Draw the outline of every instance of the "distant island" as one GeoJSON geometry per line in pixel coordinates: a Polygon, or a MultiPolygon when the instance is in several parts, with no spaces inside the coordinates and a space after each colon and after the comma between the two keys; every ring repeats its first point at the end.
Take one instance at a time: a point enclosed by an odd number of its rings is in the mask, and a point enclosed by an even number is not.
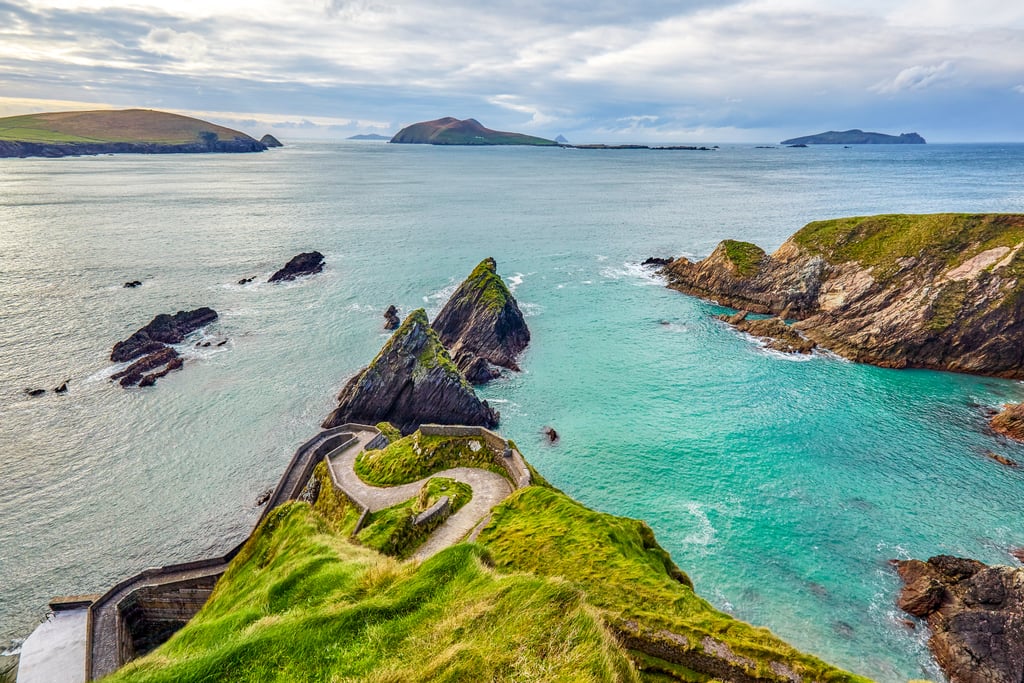
{"type": "Polygon", "coordinates": [[[452,117],[446,117],[437,120],[415,123],[400,130],[390,141],[391,143],[406,144],[459,145],[516,145],[539,146],[557,146],[556,141],[512,132],[496,131],[487,128],[474,119],[459,120],[452,117]]]}
{"type": "Polygon", "coordinates": [[[117,153],[232,153],[265,151],[268,145],[239,131],[186,116],[152,110],[130,109],[42,113],[0,118],[0,157],[55,157],[117,153]]]}
{"type": "Polygon", "coordinates": [[[782,141],[780,144],[789,145],[837,144],[926,144],[926,140],[917,133],[904,133],[897,136],[873,132],[866,132],[858,129],[843,131],[830,131],[814,135],[805,136],[782,141]]]}
{"type": "Polygon", "coordinates": [[[373,134],[360,134],[351,136],[347,138],[348,140],[377,141],[387,141],[392,140],[390,136],[372,133],[373,134]]]}

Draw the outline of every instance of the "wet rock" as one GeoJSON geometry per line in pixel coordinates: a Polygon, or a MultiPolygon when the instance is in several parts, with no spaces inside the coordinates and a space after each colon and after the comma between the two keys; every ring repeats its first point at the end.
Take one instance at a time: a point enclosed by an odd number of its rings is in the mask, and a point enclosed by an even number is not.
{"type": "Polygon", "coordinates": [[[296,279],[297,277],[319,273],[324,269],[324,255],[317,251],[313,251],[299,254],[292,258],[286,265],[271,276],[268,282],[289,281],[296,279]]]}
{"type": "Polygon", "coordinates": [[[641,262],[641,266],[650,267],[661,267],[667,265],[672,262],[673,258],[669,257],[665,258],[661,257],[650,257],[641,262]]]}
{"type": "Polygon", "coordinates": [[[24,393],[31,397],[37,397],[42,395],[46,393],[46,389],[32,388],[25,388],[24,393]]]}
{"type": "Polygon", "coordinates": [[[183,368],[183,362],[181,358],[175,358],[166,365],[162,370],[145,375],[139,382],[138,387],[147,387],[155,385],[156,381],[173,371],[183,368]]]}
{"type": "Polygon", "coordinates": [[[138,280],[130,281],[124,283],[123,288],[136,288],[141,286],[142,282],[138,280]]]}
{"type": "Polygon", "coordinates": [[[266,504],[269,500],[273,493],[274,488],[268,488],[260,494],[257,498],[255,503],[256,507],[260,507],[266,504]]]}
{"type": "Polygon", "coordinates": [[[549,443],[553,444],[559,441],[560,437],[558,433],[554,428],[549,426],[545,426],[542,431],[547,438],[549,443]]]}
{"type": "Polygon", "coordinates": [[[400,326],[401,322],[398,313],[398,309],[393,305],[389,305],[384,314],[385,321],[384,325],[384,329],[389,330],[395,330],[400,326]]]}
{"type": "Polygon", "coordinates": [[[66,393],[68,390],[68,382],[71,380],[66,380],[59,386],[53,389],[53,393],[66,393]]]}
{"type": "Polygon", "coordinates": [[[332,428],[348,422],[371,424],[388,421],[407,434],[426,423],[477,425],[492,428],[497,425],[499,415],[484,401],[480,401],[446,350],[437,333],[431,328],[424,309],[413,311],[389,339],[373,362],[350,379],[338,396],[339,405],[323,423],[323,428],[332,428]]]}
{"type": "Polygon", "coordinates": [[[986,451],[984,456],[1002,465],[1013,468],[1019,467],[1019,464],[1015,461],[1003,455],[990,451],[986,451]]]}
{"type": "Polygon", "coordinates": [[[160,349],[138,360],[125,369],[110,376],[112,381],[116,380],[124,387],[140,385],[147,373],[154,369],[166,366],[179,358],[179,354],[174,348],[163,345],[160,349]]]}
{"type": "Polygon", "coordinates": [[[760,339],[764,342],[766,347],[784,353],[810,354],[817,345],[812,341],[805,338],[780,318],[749,319],[745,310],[731,316],[723,315],[718,317],[738,330],[747,333],[760,339]]]}
{"type": "Polygon", "coordinates": [[[485,371],[478,358],[491,365],[518,371],[517,356],[528,346],[530,335],[524,317],[515,299],[496,271],[496,263],[492,257],[481,262],[455,292],[435,319],[433,325],[457,365],[473,382],[481,383],[497,377],[499,373],[485,371]]]}
{"type": "Polygon", "coordinates": [[[255,277],[247,277],[239,280],[237,284],[241,285],[245,285],[250,283],[254,281],[255,277]]]}
{"type": "Polygon", "coordinates": [[[990,419],[990,425],[996,432],[1013,439],[1020,441],[1024,441],[1024,404],[1009,404],[1003,407],[1003,410],[990,419]]]}
{"type": "Polygon", "coordinates": [[[898,601],[900,608],[926,620],[932,632],[929,647],[951,683],[1020,683],[1024,678],[1024,569],[999,566],[990,567],[976,561],[948,556],[937,556],[926,561],[912,560],[896,562],[897,570],[905,585],[898,601]]]}
{"type": "Polygon", "coordinates": [[[1024,547],[1014,547],[1009,549],[1009,554],[1020,562],[1024,564],[1024,547]]]}
{"type": "Polygon", "coordinates": [[[131,337],[116,344],[113,348],[110,359],[115,362],[124,362],[159,351],[166,345],[181,343],[186,335],[204,326],[217,319],[217,313],[211,308],[203,307],[190,311],[180,311],[173,315],[163,314],[158,315],[148,324],[134,333],[131,337]]]}

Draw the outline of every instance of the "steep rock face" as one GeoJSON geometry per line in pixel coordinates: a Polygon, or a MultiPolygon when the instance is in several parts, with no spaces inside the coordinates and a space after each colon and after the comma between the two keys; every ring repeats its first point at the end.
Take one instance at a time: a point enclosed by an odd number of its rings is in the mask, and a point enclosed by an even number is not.
{"type": "Polygon", "coordinates": [[[323,271],[324,265],[324,255],[317,251],[301,253],[292,258],[284,267],[277,271],[269,278],[268,282],[287,281],[293,280],[300,276],[315,274],[323,271]]]}
{"type": "Polygon", "coordinates": [[[338,396],[339,405],[322,424],[325,429],[349,422],[372,424],[387,421],[409,434],[424,423],[477,425],[491,428],[497,426],[498,414],[484,401],[480,401],[449,356],[437,334],[430,326],[425,311],[420,308],[410,314],[381,350],[373,362],[350,379],[338,396]]]}
{"type": "Polygon", "coordinates": [[[1006,405],[1002,411],[991,419],[990,424],[995,431],[1016,440],[1024,441],[1024,404],[1013,404],[1006,405]]]}
{"type": "Polygon", "coordinates": [[[163,314],[158,315],[148,324],[134,333],[131,337],[114,345],[110,358],[113,362],[124,362],[160,351],[168,344],[181,343],[186,335],[217,319],[218,315],[212,308],[202,307],[191,311],[180,311],[173,315],[163,314]]]}
{"type": "Polygon", "coordinates": [[[888,367],[919,367],[1024,379],[1024,344],[1020,344],[1024,320],[1024,215],[996,214],[938,214],[860,217],[813,222],[798,232],[770,256],[751,243],[725,241],[705,260],[695,263],[680,257],[663,268],[671,288],[710,299],[735,308],[800,320],[793,327],[812,341],[852,360],[888,367]]]}
{"type": "Polygon", "coordinates": [[[1024,678],[1024,570],[1001,566],[989,567],[977,561],[938,555],[925,562],[914,560],[896,562],[897,570],[905,585],[898,601],[898,606],[909,613],[926,620],[932,632],[928,645],[952,683],[1020,683],[1024,678]]]}
{"type": "Polygon", "coordinates": [[[491,365],[518,371],[517,356],[529,344],[530,334],[516,300],[496,271],[496,262],[492,257],[481,262],[455,292],[435,319],[433,325],[458,366],[472,383],[487,382],[499,374],[491,365]]]}

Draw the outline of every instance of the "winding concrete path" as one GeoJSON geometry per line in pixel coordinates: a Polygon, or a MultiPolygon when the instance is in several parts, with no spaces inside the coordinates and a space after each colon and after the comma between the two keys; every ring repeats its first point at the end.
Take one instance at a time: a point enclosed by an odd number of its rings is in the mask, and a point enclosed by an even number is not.
{"type": "Polygon", "coordinates": [[[415,497],[425,482],[434,477],[450,478],[468,485],[472,488],[472,499],[442,523],[414,553],[413,558],[423,560],[460,541],[499,503],[512,493],[513,487],[505,477],[484,469],[465,467],[458,467],[439,471],[412,483],[390,487],[378,487],[367,484],[360,479],[354,468],[356,459],[366,445],[376,434],[368,433],[355,433],[363,446],[358,448],[350,447],[329,456],[331,467],[335,478],[349,496],[372,512],[379,511],[415,497]]]}

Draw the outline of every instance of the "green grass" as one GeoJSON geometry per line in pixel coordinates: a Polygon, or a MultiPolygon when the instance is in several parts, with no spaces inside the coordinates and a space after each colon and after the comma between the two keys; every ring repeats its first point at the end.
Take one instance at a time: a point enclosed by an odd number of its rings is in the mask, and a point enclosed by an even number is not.
{"type": "Polygon", "coordinates": [[[495,461],[496,455],[489,448],[482,437],[456,437],[423,435],[417,431],[388,445],[385,449],[365,451],[358,456],[355,463],[355,471],[366,483],[377,486],[391,486],[414,482],[436,472],[453,467],[479,467],[508,477],[507,472],[495,461]],[[481,447],[473,451],[474,442],[481,447]]]}
{"type": "Polygon", "coordinates": [[[106,679],[110,682],[154,683],[187,681],[274,682],[302,681],[399,683],[425,681],[637,681],[638,676],[624,652],[610,638],[580,590],[565,581],[537,576],[498,574],[484,566],[480,547],[463,544],[446,550],[420,565],[399,562],[331,535],[321,516],[306,503],[292,502],[274,510],[227,571],[204,609],[165,645],[106,679]]]}
{"type": "Polygon", "coordinates": [[[726,258],[735,266],[738,273],[741,277],[749,278],[757,274],[761,262],[766,256],[765,252],[759,247],[751,243],[733,240],[725,240],[721,243],[725,249],[726,258]]]}
{"type": "Polygon", "coordinates": [[[435,477],[428,480],[421,489],[418,497],[372,514],[363,529],[356,535],[356,539],[365,546],[387,555],[404,559],[410,556],[428,538],[429,534],[444,521],[438,517],[434,522],[417,526],[413,524],[414,517],[430,507],[443,496],[449,496],[451,514],[469,502],[472,496],[472,488],[466,484],[447,478],[435,477]]]}
{"type": "Polygon", "coordinates": [[[493,258],[487,258],[477,265],[453,297],[456,301],[461,298],[472,299],[481,303],[490,311],[499,312],[506,306],[511,295],[507,287],[496,271],[496,263],[493,258]]]}
{"type": "Polygon", "coordinates": [[[41,143],[94,143],[117,142],[166,144],[180,144],[196,142],[203,133],[214,133],[222,140],[231,140],[238,136],[249,137],[238,131],[193,118],[165,112],[135,109],[40,113],[0,118],[0,140],[41,143]]]}
{"type": "Polygon", "coordinates": [[[389,422],[379,422],[376,426],[379,431],[386,437],[389,443],[392,443],[402,438],[402,435],[400,430],[389,422]]]}
{"type": "Polygon", "coordinates": [[[728,644],[732,652],[755,660],[757,674],[772,678],[769,662],[780,662],[813,681],[864,681],[790,647],[766,629],[751,626],[718,611],[694,593],[688,578],[674,565],[666,552],[657,544],[649,527],[644,522],[594,512],[555,490],[531,486],[516,492],[495,510],[491,522],[482,531],[477,541],[489,550],[496,567],[504,571],[562,578],[580,587],[610,625],[631,621],[651,630],[665,629],[686,637],[693,646],[707,636],[728,644]]]}
{"type": "MultiPolygon", "coordinates": [[[[1000,214],[940,214],[918,215],[895,214],[863,217],[854,217],[811,222],[792,237],[800,246],[835,263],[855,261],[874,269],[875,278],[883,281],[899,271],[901,259],[914,258],[935,261],[948,267],[952,267],[983,251],[1000,246],[1012,247],[1024,240],[1024,216],[1000,214]]],[[[1015,268],[1024,270],[1018,257],[1015,268]]]]}

